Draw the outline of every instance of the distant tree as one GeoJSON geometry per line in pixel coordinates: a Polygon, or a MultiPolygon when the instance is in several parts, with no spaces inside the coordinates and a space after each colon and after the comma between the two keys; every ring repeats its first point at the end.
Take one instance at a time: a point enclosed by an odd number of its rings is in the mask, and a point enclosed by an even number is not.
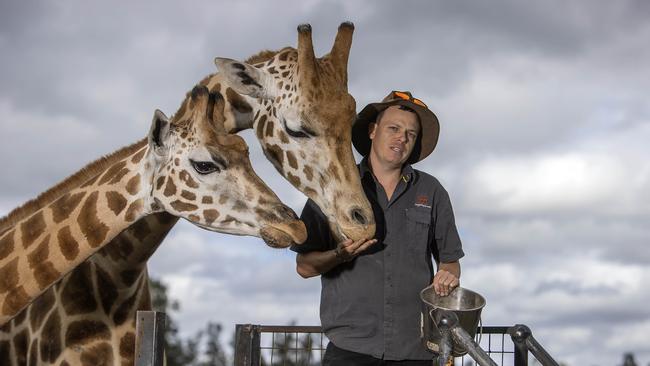
{"type": "Polygon", "coordinates": [[[169,366],[186,366],[194,364],[198,357],[198,346],[201,340],[201,332],[195,336],[185,340],[181,339],[178,326],[170,314],[171,311],[178,311],[180,308],[180,304],[177,300],[173,300],[168,297],[167,290],[167,286],[162,282],[154,278],[150,278],[150,284],[152,303],[152,308],[156,311],[165,312],[167,316],[165,328],[165,342],[166,364],[169,366]]]}
{"type": "Polygon", "coordinates": [[[624,353],[623,356],[623,362],[622,366],[637,366],[637,364],[635,360],[634,355],[633,353],[624,353]]]}
{"type": "Polygon", "coordinates": [[[202,366],[227,366],[227,358],[219,339],[221,334],[222,328],[221,324],[210,322],[209,321],[203,334],[207,337],[205,344],[204,360],[197,365],[202,366]]]}

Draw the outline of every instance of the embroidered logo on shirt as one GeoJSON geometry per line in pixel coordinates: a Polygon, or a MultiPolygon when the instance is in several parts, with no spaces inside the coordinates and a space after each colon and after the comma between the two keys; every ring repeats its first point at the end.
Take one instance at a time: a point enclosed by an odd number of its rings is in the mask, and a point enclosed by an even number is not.
{"type": "Polygon", "coordinates": [[[420,207],[431,208],[430,204],[429,206],[428,203],[428,196],[424,195],[419,195],[418,197],[417,195],[415,206],[420,207]]]}

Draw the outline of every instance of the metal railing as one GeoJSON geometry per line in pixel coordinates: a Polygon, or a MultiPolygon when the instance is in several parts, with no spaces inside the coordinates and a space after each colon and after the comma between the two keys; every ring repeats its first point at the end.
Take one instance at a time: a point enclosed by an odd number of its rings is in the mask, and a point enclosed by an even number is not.
{"type": "MultiPolygon", "coordinates": [[[[279,326],[244,324],[236,324],[236,332],[234,362],[234,366],[315,366],[320,365],[328,340],[319,326],[279,326]]],[[[529,351],[543,366],[557,366],[557,364],[532,336],[529,328],[524,325],[516,325],[511,327],[503,326],[487,326],[477,329],[477,342],[490,358],[500,366],[527,366],[529,361],[529,351]]],[[[467,355],[455,359],[454,366],[474,366],[479,364],[467,355]]]]}
{"type": "MultiPolygon", "coordinates": [[[[234,366],[320,366],[328,341],[320,326],[276,326],[245,324],[236,324],[234,366]]],[[[454,359],[454,366],[471,366],[496,364],[500,366],[527,366],[531,355],[543,366],[559,366],[555,361],[537,341],[528,327],[524,325],[508,326],[485,326],[477,328],[475,344],[481,353],[487,355],[487,361],[477,356],[479,363],[468,355],[454,359]]],[[[135,366],[163,366],[164,345],[165,312],[137,311],[135,366]]]]}

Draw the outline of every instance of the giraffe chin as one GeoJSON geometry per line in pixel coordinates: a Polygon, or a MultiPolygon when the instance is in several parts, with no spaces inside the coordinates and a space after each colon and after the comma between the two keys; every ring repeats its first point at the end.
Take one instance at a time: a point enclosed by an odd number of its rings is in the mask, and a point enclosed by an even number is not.
{"type": "Polygon", "coordinates": [[[305,227],[301,220],[294,223],[288,224],[277,224],[264,226],[260,231],[260,236],[268,246],[275,248],[285,248],[294,244],[301,244],[305,241],[307,236],[305,227]]]}

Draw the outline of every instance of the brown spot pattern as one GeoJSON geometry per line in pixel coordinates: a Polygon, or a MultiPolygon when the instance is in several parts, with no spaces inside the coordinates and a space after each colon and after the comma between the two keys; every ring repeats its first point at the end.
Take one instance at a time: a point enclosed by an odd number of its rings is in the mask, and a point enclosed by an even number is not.
{"type": "Polygon", "coordinates": [[[313,171],[311,167],[309,166],[304,166],[303,170],[303,174],[304,172],[306,178],[308,181],[312,181],[313,177],[313,171]]]}
{"type": "Polygon", "coordinates": [[[53,363],[58,357],[62,351],[61,337],[60,333],[61,323],[59,314],[56,312],[52,312],[45,324],[41,333],[41,337],[39,339],[39,345],[41,360],[45,362],[53,363]]]}
{"type": "Polygon", "coordinates": [[[266,126],[266,137],[273,137],[273,131],[274,125],[273,121],[269,121],[266,126]]]}
{"type": "Polygon", "coordinates": [[[92,278],[92,272],[90,262],[86,261],[72,271],[66,284],[60,295],[66,300],[62,302],[66,313],[70,315],[83,314],[92,312],[97,309],[97,303],[94,294],[92,278]]]}
{"type": "Polygon", "coordinates": [[[0,239],[0,260],[2,260],[8,256],[9,254],[13,252],[14,248],[14,235],[15,231],[11,230],[4,234],[0,239]]]}
{"type": "Polygon", "coordinates": [[[297,159],[296,158],[293,152],[289,151],[286,151],[287,160],[288,162],[290,167],[294,169],[298,169],[297,159]]]}
{"type": "Polygon", "coordinates": [[[79,216],[76,218],[81,231],[87,239],[89,245],[94,248],[103,243],[110,228],[98,219],[97,212],[97,208],[98,192],[93,192],[88,197],[83,204],[79,216]]]}
{"type": "Polygon", "coordinates": [[[133,332],[129,332],[124,335],[120,341],[119,349],[119,353],[121,357],[126,358],[132,357],[134,353],[135,349],[135,336],[133,332]]]}
{"type": "Polygon", "coordinates": [[[127,174],[122,172],[126,165],[126,161],[121,161],[117,163],[111,166],[102,177],[99,182],[99,185],[102,185],[108,182],[121,174],[127,174]]]}
{"type": "MultiPolygon", "coordinates": [[[[137,239],[143,240],[144,239],[150,234],[151,234],[151,229],[146,219],[141,219],[137,221],[136,221],[129,229],[137,239]]],[[[131,253],[125,253],[125,256],[127,256],[131,253]]]]}
{"type": "Polygon", "coordinates": [[[6,293],[15,288],[18,283],[19,278],[17,269],[18,263],[19,258],[15,258],[10,261],[0,268],[0,294],[6,293]]]}
{"type": "Polygon", "coordinates": [[[193,193],[186,190],[182,190],[181,194],[181,198],[182,197],[190,201],[192,201],[196,200],[196,195],[193,193]]]}
{"type": "Polygon", "coordinates": [[[27,255],[30,270],[33,269],[47,260],[49,253],[49,234],[34,250],[27,255]]]}
{"type": "MultiPolygon", "coordinates": [[[[19,333],[15,336],[13,340],[16,360],[18,365],[25,365],[27,361],[28,347],[28,333],[26,329],[25,329],[19,333]]],[[[2,356],[0,356],[0,360],[2,360],[2,356]]],[[[5,365],[4,363],[0,363],[0,364],[5,365]]],[[[2,353],[1,349],[0,353],[2,353]]]]}
{"type": "Polygon", "coordinates": [[[139,191],[141,178],[139,173],[129,179],[128,183],[127,181],[126,189],[129,194],[134,195],[139,191]]]}
{"type": "Polygon", "coordinates": [[[193,204],[184,202],[179,200],[176,200],[171,203],[171,205],[175,210],[180,212],[189,211],[193,211],[197,209],[199,207],[193,204]]]}
{"type": "Polygon", "coordinates": [[[47,261],[39,265],[35,268],[33,273],[36,280],[41,290],[42,290],[48,287],[58,280],[61,276],[61,273],[56,270],[52,262],[47,261]]]}
{"type": "Polygon", "coordinates": [[[233,204],[232,210],[239,212],[242,212],[247,210],[247,206],[243,201],[239,200],[237,200],[234,205],[233,204]]]}
{"type": "Polygon", "coordinates": [[[113,316],[113,320],[116,325],[120,325],[124,323],[128,318],[130,311],[133,307],[137,296],[137,291],[129,298],[119,305],[115,312],[113,316]]]}
{"type": "Polygon", "coordinates": [[[49,289],[40,296],[30,305],[29,310],[30,326],[33,331],[37,331],[41,326],[46,316],[53,305],[55,301],[54,289],[49,289]]]}
{"type": "Polygon", "coordinates": [[[256,134],[259,140],[263,140],[264,128],[267,117],[267,115],[262,115],[259,120],[258,124],[257,125],[256,134]]]}
{"type": "MultiPolygon", "coordinates": [[[[202,199],[202,203],[205,204],[212,204],[213,202],[213,198],[210,196],[203,196],[202,199]]],[[[1,257],[0,257],[1,260],[3,258],[1,257]]]]}
{"type": "Polygon", "coordinates": [[[143,206],[143,199],[140,198],[133,202],[131,204],[128,208],[126,213],[125,215],[125,219],[130,222],[134,221],[139,214],[142,210],[143,206]]]}
{"type": "Polygon", "coordinates": [[[102,322],[91,320],[82,320],[76,321],[68,325],[65,336],[65,343],[66,347],[72,347],[78,345],[86,344],[98,340],[103,339],[110,340],[111,335],[108,326],[102,322]]]}
{"type": "Polygon", "coordinates": [[[235,92],[232,88],[228,87],[225,92],[228,103],[238,112],[244,114],[252,112],[252,107],[245,100],[242,96],[235,92]]]}
{"type": "Polygon", "coordinates": [[[176,187],[171,178],[168,178],[166,181],[165,189],[163,193],[165,196],[169,197],[175,194],[176,194],[176,187]]]}
{"type": "Polygon", "coordinates": [[[283,144],[287,144],[289,143],[289,139],[287,134],[283,131],[279,131],[278,136],[279,134],[280,140],[283,144]]]}
{"type": "Polygon", "coordinates": [[[28,248],[45,230],[45,223],[42,211],[39,211],[21,224],[22,240],[24,248],[28,248]]]}
{"type": "Polygon", "coordinates": [[[10,291],[7,295],[2,307],[3,314],[7,315],[11,315],[16,313],[26,305],[30,300],[29,296],[23,286],[21,286],[10,291]]]}
{"type": "Polygon", "coordinates": [[[11,345],[9,341],[0,341],[0,364],[3,365],[11,365],[12,361],[10,356],[11,354],[11,345]]]}
{"type": "Polygon", "coordinates": [[[57,239],[62,255],[68,260],[72,260],[78,256],[79,252],[79,245],[72,235],[69,227],[67,226],[61,229],[57,234],[57,239]]]}
{"type": "Polygon", "coordinates": [[[57,200],[50,205],[50,208],[52,212],[53,220],[55,223],[59,223],[64,220],[68,219],[71,214],[81,201],[85,194],[84,192],[79,192],[74,194],[67,193],[57,200]]]}
{"type": "Polygon", "coordinates": [[[228,199],[228,195],[224,193],[222,193],[219,198],[219,204],[221,205],[225,204],[225,201],[226,203],[228,199]]]}
{"type": "Polygon", "coordinates": [[[128,203],[125,197],[121,194],[117,192],[113,191],[109,191],[105,193],[107,203],[109,208],[116,216],[120,214],[124,209],[128,203]]]}
{"type": "Polygon", "coordinates": [[[287,178],[292,185],[294,185],[294,187],[299,188],[301,185],[301,181],[299,177],[292,174],[293,173],[287,172],[287,178]]]}
{"type": "Polygon", "coordinates": [[[190,188],[195,188],[193,189],[199,188],[199,184],[195,182],[188,172],[184,170],[179,173],[179,178],[190,188]]]}
{"type": "Polygon", "coordinates": [[[213,209],[208,209],[203,211],[203,215],[208,225],[212,224],[219,216],[220,214],[217,210],[213,209]]]}
{"type": "Polygon", "coordinates": [[[277,145],[269,145],[264,151],[265,154],[278,171],[282,171],[283,162],[284,154],[282,149],[277,145]]]}
{"type": "Polygon", "coordinates": [[[141,272],[138,270],[125,270],[120,273],[121,281],[122,279],[123,284],[129,287],[137,280],[141,272]]]}
{"type": "Polygon", "coordinates": [[[165,180],[164,176],[162,176],[158,178],[156,182],[156,190],[160,190],[165,181],[165,180]]]}
{"type": "Polygon", "coordinates": [[[131,160],[132,163],[134,164],[138,164],[144,156],[146,151],[146,148],[144,148],[135,154],[133,156],[131,160]]]}
{"type": "Polygon", "coordinates": [[[114,364],[112,349],[111,344],[103,342],[89,348],[82,353],[80,358],[81,362],[81,366],[110,366],[114,364]]]}
{"type": "Polygon", "coordinates": [[[96,276],[97,286],[103,290],[99,292],[101,304],[105,314],[109,314],[117,298],[117,291],[114,283],[109,274],[100,267],[98,266],[94,269],[96,269],[96,276]]]}

